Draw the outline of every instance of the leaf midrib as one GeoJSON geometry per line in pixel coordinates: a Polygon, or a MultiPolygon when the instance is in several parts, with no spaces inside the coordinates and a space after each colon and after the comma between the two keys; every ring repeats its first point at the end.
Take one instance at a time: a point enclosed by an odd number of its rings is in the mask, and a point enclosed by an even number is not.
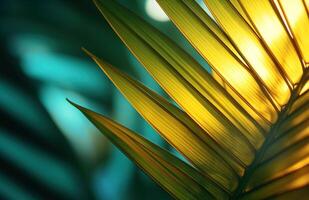
{"type": "Polygon", "coordinates": [[[307,80],[309,73],[309,68],[305,68],[304,71],[303,75],[299,83],[292,91],[291,97],[286,105],[283,109],[278,115],[279,116],[277,122],[274,124],[272,126],[267,137],[266,137],[264,142],[262,146],[256,153],[256,155],[254,161],[247,167],[245,171],[244,176],[241,177],[239,184],[237,188],[230,199],[233,200],[239,199],[244,193],[244,191],[253,173],[260,162],[263,158],[264,154],[269,146],[273,141],[274,137],[275,139],[276,134],[275,134],[282,123],[285,120],[292,105],[298,97],[301,90],[305,84],[307,80]]]}

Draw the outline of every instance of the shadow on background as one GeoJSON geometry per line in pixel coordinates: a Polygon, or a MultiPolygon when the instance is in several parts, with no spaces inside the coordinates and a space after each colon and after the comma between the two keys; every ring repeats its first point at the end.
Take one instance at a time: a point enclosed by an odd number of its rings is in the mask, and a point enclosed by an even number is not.
{"type": "MultiPolygon", "coordinates": [[[[0,5],[0,119],[0,199],[106,199],[110,200],[145,199],[171,199],[168,195],[138,169],[101,134],[74,108],[64,100],[68,98],[84,106],[95,110],[114,119],[124,125],[142,134],[152,141],[161,146],[172,150],[140,117],[109,81],[95,64],[80,50],[82,46],[87,48],[110,63],[135,77],[159,93],[165,95],[161,89],[150,77],[120,41],[94,6],[91,0],[51,0],[47,1],[31,0],[1,0],[0,5]]],[[[134,0],[121,0],[120,2],[172,37],[197,58],[202,61],[180,35],[175,28],[161,12],[150,1],[134,0]]]]}

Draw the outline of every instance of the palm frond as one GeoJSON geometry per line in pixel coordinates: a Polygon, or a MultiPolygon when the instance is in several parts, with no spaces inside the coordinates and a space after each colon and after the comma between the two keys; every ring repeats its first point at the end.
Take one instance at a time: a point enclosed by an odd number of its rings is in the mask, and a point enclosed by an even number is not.
{"type": "Polygon", "coordinates": [[[79,109],[115,144],[121,149],[161,186],[177,199],[259,199],[272,198],[284,199],[300,197],[308,194],[309,179],[308,96],[308,39],[309,24],[305,1],[297,0],[291,6],[291,0],[251,1],[246,0],[232,1],[205,0],[206,5],[211,11],[216,21],[206,14],[195,1],[175,0],[156,0],[177,27],[213,69],[213,75],[209,74],[198,62],[172,40],[132,12],[114,1],[108,0],[103,1],[95,0],[95,4],[122,41],[143,65],[148,72],[180,107],[180,109],[142,84],[86,50],[87,54],[97,63],[114,84],[148,123],[189,161],[189,165],[144,138],[111,120],[94,112],[72,103],[79,109]]]}

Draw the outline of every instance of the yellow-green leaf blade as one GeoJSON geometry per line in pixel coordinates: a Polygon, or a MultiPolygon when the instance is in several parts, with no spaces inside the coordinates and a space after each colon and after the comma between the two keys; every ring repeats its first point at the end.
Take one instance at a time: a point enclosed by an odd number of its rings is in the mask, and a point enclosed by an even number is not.
{"type": "Polygon", "coordinates": [[[307,9],[308,14],[309,12],[309,0],[304,0],[306,9],[307,9]]]}
{"type": "Polygon", "coordinates": [[[304,106],[309,102],[309,91],[307,91],[300,95],[297,100],[293,103],[289,112],[289,114],[290,114],[299,109],[300,109],[304,106]]]}
{"type": "MultiPolygon", "coordinates": [[[[136,16],[127,10],[112,1],[96,1],[99,9],[120,37],[150,73],[172,98],[218,143],[225,149],[227,149],[245,165],[248,165],[253,159],[254,148],[247,139],[236,126],[227,119],[209,100],[204,98],[194,86],[202,88],[197,82],[195,86],[187,83],[195,76],[188,75],[188,71],[195,70],[196,77],[200,77],[199,72],[211,80],[201,68],[192,68],[189,64],[197,65],[193,58],[187,54],[165,36],[136,16]],[[181,63],[177,60],[180,59],[181,63]]],[[[211,83],[221,86],[215,82],[207,82],[211,87],[211,83]]],[[[216,92],[214,89],[210,92],[216,92]]]]}
{"type": "MultiPolygon", "coordinates": [[[[238,93],[244,97],[253,107],[270,121],[275,121],[277,116],[274,109],[266,98],[256,82],[240,59],[238,54],[223,32],[197,4],[195,1],[182,1],[170,0],[172,1],[157,0],[159,4],[180,30],[217,73],[222,75],[228,83],[232,85],[238,93]]],[[[237,100],[243,101],[239,97],[237,100]]]]}
{"type": "Polygon", "coordinates": [[[274,200],[284,200],[299,199],[303,199],[301,198],[309,196],[309,185],[306,186],[298,188],[295,189],[287,192],[285,192],[277,196],[273,197],[274,200]]]}
{"type": "Polygon", "coordinates": [[[257,112],[257,109],[252,109],[252,107],[248,102],[243,100],[235,91],[235,89],[234,89],[229,85],[214,71],[213,70],[212,75],[217,82],[224,87],[227,92],[238,102],[241,107],[247,111],[250,116],[252,116],[252,117],[266,132],[269,131],[271,124],[265,117],[266,116],[261,115],[261,113],[257,112]]]}
{"type": "Polygon", "coordinates": [[[309,80],[307,80],[307,81],[300,92],[300,96],[301,95],[308,91],[309,87],[309,80]]]}
{"type": "Polygon", "coordinates": [[[276,139],[273,144],[270,145],[265,154],[263,160],[265,160],[269,159],[279,153],[285,150],[289,147],[302,140],[308,137],[309,137],[309,130],[308,121],[303,121],[303,122],[296,126],[292,127],[287,131],[283,133],[279,133],[279,138],[276,139]]]}
{"type": "Polygon", "coordinates": [[[294,38],[303,56],[304,61],[309,64],[309,36],[308,38],[309,32],[309,21],[308,14],[305,7],[303,0],[278,0],[278,1],[281,6],[286,18],[294,38]]]}
{"type": "MultiPolygon", "coordinates": [[[[190,118],[180,111],[173,105],[164,100],[162,97],[155,96],[153,92],[106,63],[93,56],[92,56],[97,63],[132,105],[166,140],[194,164],[198,169],[230,191],[237,185],[237,176],[231,167],[221,159],[221,156],[215,152],[221,151],[221,155],[223,154],[219,147],[199,127],[194,125],[190,118]]],[[[228,160],[227,156],[222,156],[227,160],[228,160]]]]}
{"type": "Polygon", "coordinates": [[[219,195],[222,199],[227,199],[227,194],[222,191],[219,187],[209,180],[208,181],[205,177],[202,179],[200,174],[196,170],[174,156],[150,142],[128,129],[116,123],[109,119],[94,112],[77,105],[73,104],[105,135],[118,147],[124,152],[148,174],[165,189],[175,197],[179,199],[191,199],[193,200],[197,198],[213,198],[213,195],[219,195]],[[208,190],[212,192],[214,194],[209,194],[208,190]]]}
{"type": "Polygon", "coordinates": [[[244,19],[250,26],[253,30],[254,28],[254,27],[246,14],[244,10],[239,2],[239,0],[229,0],[235,8],[244,19]]]}
{"type": "Polygon", "coordinates": [[[284,121],[282,126],[280,127],[279,132],[284,132],[288,130],[305,121],[308,121],[309,119],[309,102],[305,102],[307,103],[299,109],[288,115],[286,119],[284,121]]]}
{"type": "Polygon", "coordinates": [[[241,198],[242,200],[259,199],[266,199],[279,194],[282,193],[295,190],[295,189],[303,187],[309,184],[309,165],[307,165],[299,170],[277,179],[257,189],[247,193],[241,198]]]}
{"type": "Polygon", "coordinates": [[[258,32],[266,43],[268,47],[274,55],[281,67],[285,72],[285,74],[293,84],[298,83],[302,75],[302,64],[300,59],[286,30],[280,20],[270,1],[266,0],[253,1],[244,0],[240,1],[256,28],[258,32]]]}
{"type": "Polygon", "coordinates": [[[285,80],[278,69],[276,65],[263,45],[258,37],[248,24],[242,18],[233,7],[227,0],[204,0],[211,11],[223,29],[229,36],[239,50],[239,53],[244,56],[244,58],[249,67],[255,71],[259,76],[268,90],[279,104],[282,105],[286,104],[291,94],[288,86],[285,80]]]}
{"type": "Polygon", "coordinates": [[[309,164],[309,139],[308,137],[290,146],[284,151],[278,154],[274,157],[269,159],[259,166],[253,174],[248,184],[248,188],[253,188],[263,184],[264,183],[299,169],[309,164]]]}

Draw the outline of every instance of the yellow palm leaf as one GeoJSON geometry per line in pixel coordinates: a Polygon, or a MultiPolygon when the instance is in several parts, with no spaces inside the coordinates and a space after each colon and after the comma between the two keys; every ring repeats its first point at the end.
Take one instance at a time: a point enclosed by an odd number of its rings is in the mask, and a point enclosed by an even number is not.
{"type": "Polygon", "coordinates": [[[214,70],[211,76],[197,61],[171,39],[143,20],[130,10],[111,0],[94,0],[95,4],[119,37],[165,91],[180,108],[132,78],[86,50],[87,54],[97,63],[114,84],[148,123],[168,142],[186,158],[190,164],[184,162],[133,132],[108,118],[73,103],[92,122],[118,147],[160,185],[176,199],[262,199],[269,198],[280,199],[299,198],[309,194],[309,131],[308,127],[309,105],[308,78],[309,74],[308,65],[309,40],[308,1],[270,0],[251,1],[247,0],[205,0],[206,5],[211,11],[216,21],[209,17],[195,1],[179,0],[157,0],[160,6],[189,41],[214,70]]]}

